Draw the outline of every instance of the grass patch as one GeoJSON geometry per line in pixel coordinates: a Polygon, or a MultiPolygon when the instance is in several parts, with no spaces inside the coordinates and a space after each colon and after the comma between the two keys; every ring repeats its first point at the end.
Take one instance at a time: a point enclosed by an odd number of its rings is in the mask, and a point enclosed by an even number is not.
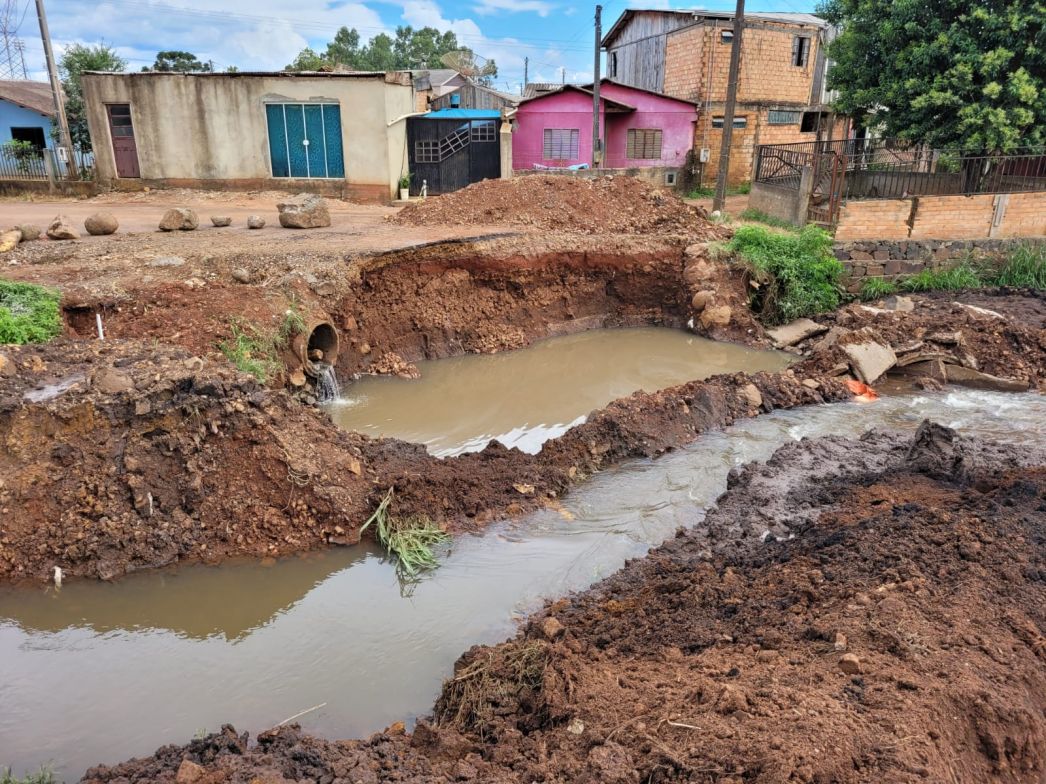
{"type": "Polygon", "coordinates": [[[863,301],[879,300],[897,293],[898,291],[898,285],[894,281],[883,278],[870,278],[863,281],[859,295],[859,298],[863,301]]]}
{"type": "Polygon", "coordinates": [[[233,321],[230,326],[231,338],[218,343],[218,348],[236,368],[255,377],[260,383],[266,383],[283,369],[283,365],[279,356],[281,350],[294,335],[305,330],[305,321],[296,304],[292,302],[291,306],[285,313],[279,325],[274,330],[265,330],[244,321],[233,321]]]}
{"type": "Polygon", "coordinates": [[[1040,245],[1034,246],[1025,244],[1019,246],[991,276],[989,281],[992,285],[1041,290],[1046,290],[1046,245],[1040,245]]]}
{"type": "Polygon", "coordinates": [[[388,552],[397,558],[397,568],[401,575],[410,578],[416,577],[420,572],[438,567],[438,561],[433,551],[434,547],[448,540],[450,536],[426,516],[414,515],[403,518],[395,517],[389,514],[389,509],[395,493],[391,487],[372,515],[362,527],[361,533],[369,528],[372,524],[376,525],[375,533],[378,541],[388,552]]]}
{"type": "MultiPolygon", "coordinates": [[[[687,198],[694,199],[702,199],[713,198],[715,195],[715,186],[704,186],[694,188],[687,194],[687,198]]],[[[750,193],[751,189],[751,182],[744,182],[739,185],[733,186],[727,188],[727,196],[746,195],[750,193]]]]}
{"type": "Polygon", "coordinates": [[[981,287],[983,283],[981,276],[970,261],[964,261],[959,264],[949,268],[931,269],[925,269],[913,275],[900,279],[898,286],[906,292],[924,292],[942,290],[961,290],[981,287]]]}
{"type": "Polygon", "coordinates": [[[757,287],[752,297],[752,308],[768,324],[786,323],[801,317],[814,315],[836,309],[841,301],[840,279],[843,272],[842,264],[831,254],[832,238],[828,233],[814,226],[808,226],[799,232],[779,233],[760,226],[747,225],[738,228],[727,248],[739,255],[748,269],[750,277],[757,287]]]}
{"type": "Polygon", "coordinates": [[[61,334],[62,324],[59,308],[59,293],[36,285],[0,280],[0,344],[43,343],[61,334]]]}
{"type": "Polygon", "coordinates": [[[770,215],[762,211],[750,208],[740,212],[739,219],[745,221],[762,223],[771,226],[795,232],[800,231],[795,225],[785,220],[770,215]]]}
{"type": "Polygon", "coordinates": [[[38,772],[29,774],[23,777],[17,777],[13,775],[10,768],[4,769],[0,769],[0,784],[56,784],[56,780],[52,771],[45,767],[41,767],[38,772]]]}

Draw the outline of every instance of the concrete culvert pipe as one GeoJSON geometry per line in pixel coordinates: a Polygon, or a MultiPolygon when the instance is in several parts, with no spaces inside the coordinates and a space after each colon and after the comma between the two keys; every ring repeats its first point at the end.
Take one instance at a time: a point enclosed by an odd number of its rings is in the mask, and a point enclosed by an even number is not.
{"type": "Polygon", "coordinates": [[[308,375],[315,376],[319,375],[321,369],[315,366],[332,366],[336,364],[340,348],[339,336],[337,330],[330,322],[324,320],[308,321],[305,330],[293,339],[292,344],[295,354],[301,362],[304,370],[308,375]]]}

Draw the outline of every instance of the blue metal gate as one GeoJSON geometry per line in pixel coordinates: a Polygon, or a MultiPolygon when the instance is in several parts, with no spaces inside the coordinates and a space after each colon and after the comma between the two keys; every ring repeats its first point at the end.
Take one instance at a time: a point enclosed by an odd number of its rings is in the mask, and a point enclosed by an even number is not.
{"type": "Polygon", "coordinates": [[[344,178],[344,166],[339,104],[325,103],[280,103],[266,105],[270,157],[273,177],[314,178],[344,178]]]}

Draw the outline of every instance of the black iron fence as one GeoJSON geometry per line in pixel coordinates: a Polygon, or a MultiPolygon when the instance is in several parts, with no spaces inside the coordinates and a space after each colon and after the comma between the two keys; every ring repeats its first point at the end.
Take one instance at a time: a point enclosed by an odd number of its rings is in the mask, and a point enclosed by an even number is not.
{"type": "Polygon", "coordinates": [[[876,139],[811,142],[780,145],[763,145],[758,148],[754,181],[799,191],[804,170],[809,170],[814,179],[812,186],[816,191],[821,172],[836,171],[842,180],[831,190],[841,199],[877,199],[900,198],[917,195],[972,195],[1046,191],[1046,148],[1025,148],[1006,155],[995,155],[963,150],[939,150],[899,140],[876,139]],[[836,165],[825,165],[829,159],[836,165]]]}
{"type": "MultiPolygon", "coordinates": [[[[47,181],[50,177],[59,180],[68,180],[72,171],[65,156],[54,149],[30,150],[8,145],[0,145],[0,179],[11,180],[28,180],[47,181]]],[[[86,180],[93,179],[94,160],[93,153],[76,150],[74,154],[76,179],[86,180]]]]}

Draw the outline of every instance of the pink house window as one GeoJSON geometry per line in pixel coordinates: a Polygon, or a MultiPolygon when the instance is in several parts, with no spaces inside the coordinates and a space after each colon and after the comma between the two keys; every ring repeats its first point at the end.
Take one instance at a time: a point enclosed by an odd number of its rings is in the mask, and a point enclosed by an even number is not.
{"type": "Polygon", "coordinates": [[[630,159],[639,159],[646,160],[662,158],[662,129],[628,129],[626,157],[630,159]]]}
{"type": "Polygon", "coordinates": [[[580,134],[579,129],[545,129],[543,141],[543,160],[573,160],[579,158],[579,146],[580,134]]]}

